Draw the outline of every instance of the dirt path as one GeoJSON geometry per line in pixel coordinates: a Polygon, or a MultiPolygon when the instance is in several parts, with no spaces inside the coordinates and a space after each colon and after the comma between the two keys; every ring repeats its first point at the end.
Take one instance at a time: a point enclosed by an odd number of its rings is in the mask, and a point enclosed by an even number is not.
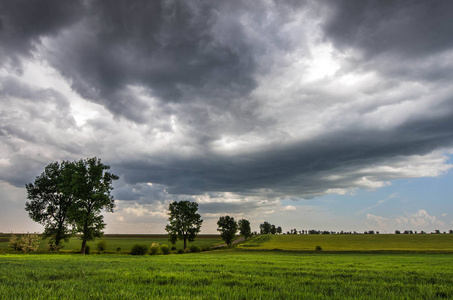
{"type": "MultiPolygon", "coordinates": [[[[224,247],[228,246],[226,245],[228,244],[222,244],[220,245],[212,246],[209,248],[214,249],[224,247]]],[[[236,244],[241,242],[245,240],[245,238],[243,237],[240,238],[232,242],[232,244],[236,244]]]]}

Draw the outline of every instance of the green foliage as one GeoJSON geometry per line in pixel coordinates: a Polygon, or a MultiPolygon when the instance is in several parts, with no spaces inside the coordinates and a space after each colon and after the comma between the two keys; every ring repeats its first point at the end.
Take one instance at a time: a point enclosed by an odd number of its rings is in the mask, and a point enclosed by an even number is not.
{"type": "Polygon", "coordinates": [[[39,238],[38,234],[34,233],[30,234],[31,233],[27,233],[18,237],[12,233],[9,242],[9,248],[10,248],[15,251],[22,251],[26,253],[31,252],[36,252],[39,248],[39,238]]]}
{"type": "Polygon", "coordinates": [[[315,247],[316,252],[317,251],[322,251],[322,247],[318,245],[315,247]]]}
{"type": "Polygon", "coordinates": [[[119,177],[109,172],[110,166],[102,164],[100,159],[95,157],[83,160],[80,160],[70,164],[71,180],[72,188],[73,204],[71,207],[70,217],[71,221],[75,224],[77,231],[81,233],[82,245],[82,255],[84,253],[86,242],[98,237],[102,236],[102,231],[106,226],[103,220],[102,211],[112,212],[115,205],[113,197],[111,194],[113,180],[117,180],[119,177]]]}
{"type": "Polygon", "coordinates": [[[75,232],[81,233],[82,244],[81,253],[85,253],[86,242],[101,236],[105,225],[101,211],[113,212],[114,200],[111,194],[113,180],[117,180],[119,177],[109,172],[110,166],[102,164],[100,159],[95,157],[72,162],[63,161],[61,165],[57,162],[49,164],[41,175],[36,178],[34,184],[30,183],[26,185],[27,197],[30,201],[26,203],[26,209],[29,213],[30,218],[44,226],[44,237],[51,237],[50,249],[57,250],[61,248],[61,241],[66,240],[75,232]]]}
{"type": "Polygon", "coordinates": [[[170,254],[170,247],[168,245],[164,244],[163,243],[160,247],[160,252],[161,250],[162,254],[166,255],[170,254]]]}
{"type": "Polygon", "coordinates": [[[271,232],[272,226],[269,222],[265,221],[264,223],[260,224],[260,233],[263,234],[270,234],[271,232]]]}
{"type": "Polygon", "coordinates": [[[0,255],[0,299],[63,299],[76,298],[81,295],[88,299],[239,299],[453,299],[453,261],[450,254],[347,254],[276,252],[263,251],[217,251],[196,255],[179,255],[151,257],[137,257],[112,254],[108,256],[95,255],[85,257],[82,264],[79,255],[0,255]]]}
{"type": "Polygon", "coordinates": [[[232,243],[232,241],[233,241],[238,229],[238,226],[233,217],[231,217],[227,215],[228,216],[224,216],[220,217],[217,223],[218,227],[217,231],[219,231],[221,235],[222,238],[229,247],[232,243]]]}
{"type": "Polygon", "coordinates": [[[150,255],[157,255],[159,251],[159,243],[152,243],[152,245],[150,247],[150,255]]]}
{"type": "Polygon", "coordinates": [[[11,233],[11,238],[10,236],[8,247],[13,250],[16,251],[20,251],[21,249],[20,241],[18,237],[16,235],[12,234],[11,233]]]}
{"type": "Polygon", "coordinates": [[[91,249],[90,245],[86,245],[85,248],[85,253],[83,254],[88,254],[86,255],[90,254],[91,249]]]}
{"type": "Polygon", "coordinates": [[[101,241],[97,243],[97,248],[99,252],[102,252],[106,250],[107,249],[107,245],[106,241],[101,241]]]}
{"type": "Polygon", "coordinates": [[[132,247],[131,251],[131,255],[146,255],[148,252],[148,247],[145,245],[140,244],[136,244],[132,247]]]}
{"type": "Polygon", "coordinates": [[[30,218],[44,226],[44,230],[43,237],[46,238],[50,237],[49,248],[52,252],[61,249],[61,242],[68,239],[73,233],[69,218],[70,208],[73,202],[71,181],[71,172],[69,172],[70,163],[64,160],[61,164],[57,162],[51,163],[45,167],[44,172],[35,179],[34,183],[30,183],[26,185],[27,195],[27,200],[25,210],[28,211],[30,218]]]}
{"type": "Polygon", "coordinates": [[[169,217],[168,219],[169,223],[165,229],[170,236],[169,240],[173,245],[178,239],[184,241],[184,245],[183,248],[186,249],[187,245],[187,241],[193,242],[196,236],[200,231],[203,220],[202,220],[200,215],[197,213],[198,209],[198,205],[196,202],[184,201],[175,201],[169,205],[169,217]]]}
{"type": "Polygon", "coordinates": [[[179,254],[184,254],[184,250],[182,249],[180,249],[176,252],[179,254]]]}
{"type": "Polygon", "coordinates": [[[194,253],[201,252],[202,250],[199,246],[195,245],[191,245],[189,248],[190,252],[194,253]]]}
{"type": "Polygon", "coordinates": [[[241,235],[245,237],[245,239],[247,239],[251,237],[252,235],[250,223],[249,221],[245,219],[242,219],[238,221],[238,225],[240,232],[241,235]]]}
{"type": "Polygon", "coordinates": [[[119,252],[117,253],[121,252],[121,247],[117,247],[116,250],[116,252],[119,252]]]}

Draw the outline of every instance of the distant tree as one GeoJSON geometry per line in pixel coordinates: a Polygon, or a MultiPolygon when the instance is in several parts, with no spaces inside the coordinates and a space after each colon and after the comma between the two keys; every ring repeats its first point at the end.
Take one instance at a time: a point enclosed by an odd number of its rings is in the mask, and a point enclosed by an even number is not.
{"type": "Polygon", "coordinates": [[[251,237],[252,235],[250,223],[249,221],[245,219],[242,219],[238,221],[239,231],[240,229],[240,234],[246,238],[244,239],[247,239],[251,237]]]}
{"type": "Polygon", "coordinates": [[[164,228],[170,236],[170,240],[173,245],[178,239],[184,241],[184,245],[183,248],[186,249],[187,245],[187,241],[192,242],[200,231],[203,220],[202,220],[200,215],[197,212],[198,208],[198,204],[194,202],[186,201],[175,201],[169,204],[169,219],[168,217],[169,224],[164,228]]]}
{"type": "Polygon", "coordinates": [[[73,203],[71,183],[71,175],[68,171],[68,162],[63,161],[61,164],[57,162],[51,163],[45,167],[44,172],[35,179],[34,183],[30,183],[26,185],[28,203],[27,201],[25,209],[28,213],[30,218],[44,226],[43,238],[50,238],[50,249],[57,250],[61,248],[61,242],[69,239],[73,232],[69,220],[69,216],[70,208],[73,203]]]}
{"type": "Polygon", "coordinates": [[[400,231],[399,230],[395,230],[395,234],[400,234],[400,231]]]}
{"type": "Polygon", "coordinates": [[[85,255],[85,250],[87,242],[101,236],[106,225],[103,220],[102,211],[112,212],[115,205],[113,196],[111,194],[113,180],[119,179],[118,176],[109,172],[110,166],[102,164],[100,159],[95,157],[74,162],[70,164],[71,182],[72,188],[73,202],[70,213],[70,218],[76,227],[76,231],[81,233],[82,244],[81,253],[85,255]]]}
{"type": "Polygon", "coordinates": [[[264,223],[260,224],[260,233],[263,234],[270,234],[271,232],[271,227],[272,225],[266,221],[264,223]]]}
{"type": "Polygon", "coordinates": [[[277,230],[276,231],[276,226],[275,225],[271,225],[270,233],[274,235],[276,234],[277,230]]]}
{"type": "Polygon", "coordinates": [[[217,223],[218,227],[217,231],[221,232],[221,237],[229,247],[231,245],[237,232],[238,228],[238,226],[234,218],[227,215],[228,216],[224,216],[220,217],[217,223]]]}
{"type": "Polygon", "coordinates": [[[282,234],[282,229],[279,225],[276,230],[276,231],[278,234],[282,234]]]}
{"type": "Polygon", "coordinates": [[[453,230],[449,230],[449,234],[453,234],[453,230]]]}

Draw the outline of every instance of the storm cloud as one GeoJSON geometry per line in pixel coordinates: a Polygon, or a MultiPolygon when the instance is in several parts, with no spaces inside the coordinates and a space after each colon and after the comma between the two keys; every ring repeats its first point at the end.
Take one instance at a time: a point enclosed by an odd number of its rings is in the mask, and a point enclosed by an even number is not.
{"type": "Polygon", "coordinates": [[[0,166],[0,179],[20,188],[40,173],[46,164],[56,160],[100,156],[122,179],[115,185],[115,198],[142,206],[182,199],[193,199],[203,204],[206,212],[256,210],[262,200],[274,207],[279,199],[311,199],[321,195],[387,186],[394,179],[439,176],[452,168],[448,162],[453,140],[453,88],[450,83],[453,76],[453,8],[451,3],[438,1],[306,1],[300,2],[258,1],[142,1],[0,1],[0,166]]]}

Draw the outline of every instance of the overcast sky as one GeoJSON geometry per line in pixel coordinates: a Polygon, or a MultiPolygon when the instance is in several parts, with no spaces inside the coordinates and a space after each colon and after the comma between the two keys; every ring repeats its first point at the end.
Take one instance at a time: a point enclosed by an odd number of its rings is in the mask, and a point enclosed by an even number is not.
{"type": "Polygon", "coordinates": [[[120,177],[113,192],[117,206],[113,214],[106,214],[107,233],[164,233],[168,204],[175,200],[197,201],[204,221],[202,233],[215,233],[217,219],[223,215],[249,219],[255,231],[264,220],[283,227],[284,232],[291,229],[353,230],[447,230],[453,228],[452,180],[453,120],[453,1],[152,1],[0,0],[0,232],[42,231],[42,227],[29,219],[24,209],[26,200],[25,184],[33,181],[50,162],[98,156],[120,177]]]}

